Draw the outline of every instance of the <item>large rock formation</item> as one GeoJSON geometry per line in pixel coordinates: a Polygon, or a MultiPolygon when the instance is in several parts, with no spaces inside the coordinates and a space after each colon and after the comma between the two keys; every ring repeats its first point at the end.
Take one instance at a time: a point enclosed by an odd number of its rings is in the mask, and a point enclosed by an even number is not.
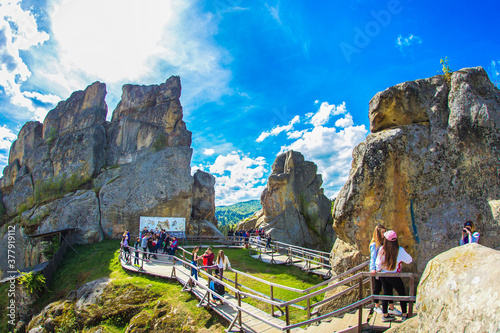
{"type": "Polygon", "coordinates": [[[301,152],[289,151],[278,156],[272,166],[272,173],[269,177],[267,187],[261,194],[261,202],[263,209],[255,214],[253,219],[243,222],[237,227],[246,229],[253,228],[265,228],[266,232],[271,232],[273,239],[301,246],[325,249],[330,249],[333,243],[334,236],[330,214],[331,210],[331,202],[323,193],[321,175],[316,173],[318,168],[313,162],[305,161],[301,152]]]}
{"type": "MultiPolygon", "coordinates": [[[[20,131],[18,138],[12,145],[9,156],[9,165],[5,168],[0,182],[1,198],[6,211],[3,220],[18,224],[19,239],[15,239],[29,254],[23,254],[17,269],[36,264],[40,256],[38,247],[32,247],[25,235],[69,228],[78,228],[76,238],[77,243],[91,243],[100,241],[105,237],[118,237],[128,228],[133,234],[139,232],[139,216],[162,216],[185,217],[187,230],[192,233],[217,234],[214,197],[215,177],[199,171],[193,178],[191,174],[191,135],[182,119],[182,107],[180,103],[181,86],[179,77],[173,75],[164,84],[148,86],[124,85],[122,98],[113,114],[111,123],[106,121],[107,107],[105,100],[106,88],[103,83],[95,82],[83,91],[74,92],[69,99],[62,101],[48,113],[43,123],[27,122],[20,131]]],[[[5,271],[5,254],[0,254],[0,270],[5,271]]],[[[0,235],[5,239],[3,230],[0,235]]]]}
{"type": "Polygon", "coordinates": [[[429,261],[423,273],[418,289],[416,306],[418,315],[412,322],[399,325],[398,329],[390,332],[498,332],[500,328],[500,285],[498,278],[500,271],[500,252],[477,244],[469,244],[464,246],[456,247],[436,257],[429,261]]]}
{"type": "Polygon", "coordinates": [[[500,245],[500,92],[489,80],[485,71],[479,67],[463,69],[454,73],[449,84],[440,76],[400,84],[379,93],[371,100],[369,110],[372,134],[354,149],[352,167],[349,178],[336,199],[333,215],[335,231],[342,240],[353,245],[365,256],[369,255],[368,245],[375,225],[379,223],[397,231],[401,245],[405,246],[414,259],[413,269],[421,272],[432,257],[457,245],[460,237],[463,223],[468,220],[473,221],[481,234],[480,244],[495,248],[500,245]]]}

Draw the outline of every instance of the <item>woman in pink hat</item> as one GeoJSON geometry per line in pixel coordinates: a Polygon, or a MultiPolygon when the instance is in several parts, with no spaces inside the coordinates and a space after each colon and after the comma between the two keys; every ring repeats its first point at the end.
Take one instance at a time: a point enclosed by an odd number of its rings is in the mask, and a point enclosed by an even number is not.
{"type": "MultiPolygon", "coordinates": [[[[384,233],[384,244],[379,250],[376,262],[376,268],[378,272],[385,273],[400,273],[401,271],[402,262],[408,264],[412,262],[412,257],[406,252],[404,248],[399,246],[396,231],[390,230],[384,233]]],[[[384,295],[393,296],[393,287],[398,292],[399,296],[406,296],[404,284],[400,277],[380,277],[384,291],[384,295]]],[[[382,322],[395,321],[394,313],[400,314],[398,310],[391,309],[391,313],[388,313],[388,301],[384,300],[382,304],[383,315],[382,322]]],[[[407,302],[401,301],[402,317],[403,322],[407,317],[407,302]]]]}

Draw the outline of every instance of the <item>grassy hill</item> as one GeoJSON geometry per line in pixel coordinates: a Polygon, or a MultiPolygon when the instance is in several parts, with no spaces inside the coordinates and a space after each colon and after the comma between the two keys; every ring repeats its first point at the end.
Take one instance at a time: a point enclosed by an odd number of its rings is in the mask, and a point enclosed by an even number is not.
{"type": "Polygon", "coordinates": [[[219,227],[229,225],[233,225],[253,215],[258,210],[262,209],[262,207],[259,200],[249,200],[251,201],[242,202],[227,206],[216,207],[215,215],[219,222],[219,227]]]}

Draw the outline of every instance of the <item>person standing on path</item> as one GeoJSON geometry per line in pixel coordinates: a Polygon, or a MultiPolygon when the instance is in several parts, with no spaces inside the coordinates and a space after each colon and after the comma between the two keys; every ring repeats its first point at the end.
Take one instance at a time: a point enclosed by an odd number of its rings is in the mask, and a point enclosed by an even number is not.
{"type": "MultiPolygon", "coordinates": [[[[396,231],[390,230],[384,233],[384,244],[380,249],[377,257],[376,264],[377,271],[383,273],[401,273],[402,262],[409,264],[412,262],[412,257],[406,252],[404,248],[399,246],[396,231]]],[[[399,296],[406,296],[405,287],[401,277],[380,277],[384,291],[384,295],[389,296],[393,296],[393,288],[398,292],[399,296]]],[[[394,321],[395,319],[394,315],[388,313],[388,301],[384,300],[382,303],[383,316],[381,321],[385,322],[394,321]]],[[[407,302],[401,300],[402,317],[402,321],[406,320],[408,316],[407,311],[407,302]]]]}
{"type": "Polygon", "coordinates": [[[192,265],[196,267],[191,267],[191,276],[194,276],[195,280],[198,281],[198,271],[196,265],[197,267],[197,262],[199,258],[198,254],[197,254],[200,248],[201,247],[197,246],[193,249],[192,255],[192,259],[191,264],[192,265]]]}

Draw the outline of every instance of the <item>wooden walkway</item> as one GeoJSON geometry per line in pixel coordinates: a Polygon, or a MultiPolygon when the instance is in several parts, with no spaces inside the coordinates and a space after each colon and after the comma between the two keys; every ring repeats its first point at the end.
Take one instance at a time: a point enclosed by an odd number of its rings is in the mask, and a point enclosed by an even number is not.
{"type": "MultiPolygon", "coordinates": [[[[205,277],[199,276],[198,282],[191,287],[187,283],[190,279],[190,270],[182,265],[182,261],[176,260],[174,265],[173,260],[167,262],[163,262],[159,260],[152,260],[148,262],[144,262],[142,271],[138,267],[127,263],[123,258],[120,258],[121,265],[124,269],[135,272],[171,279],[175,279],[184,286],[184,290],[192,292],[200,301],[199,306],[204,306],[210,308],[228,321],[231,322],[238,318],[238,299],[226,292],[223,297],[217,295],[218,298],[224,300],[214,303],[210,300],[212,291],[208,287],[208,281],[205,277]]],[[[241,301],[242,314],[241,318],[242,328],[245,332],[258,333],[275,333],[283,331],[265,323],[263,319],[282,327],[286,325],[284,321],[278,318],[273,317],[269,314],[247,303],[241,301]]],[[[300,328],[295,328],[290,332],[305,332],[300,328]]]]}
{"type": "Polygon", "coordinates": [[[253,238],[251,238],[249,244],[250,246],[249,251],[252,257],[267,263],[292,265],[297,267],[304,271],[321,276],[326,279],[331,277],[331,267],[329,264],[329,253],[328,258],[324,252],[307,249],[280,242],[272,245],[271,249],[266,249],[264,240],[260,242],[253,238]],[[251,254],[252,252],[256,252],[256,254],[251,254]]]}
{"type": "MultiPolygon", "coordinates": [[[[191,270],[190,263],[191,252],[179,247],[178,255],[182,257],[173,257],[156,253],[158,259],[148,260],[139,259],[141,266],[134,266],[123,259],[123,250],[120,254],[120,261],[123,268],[130,271],[176,280],[183,286],[183,291],[191,292],[199,301],[198,306],[210,308],[230,323],[227,332],[239,331],[255,333],[302,332],[306,333],[317,332],[361,332],[366,329],[382,331],[397,323],[382,323],[380,314],[374,313],[370,320],[366,307],[370,307],[375,300],[409,301],[409,315],[412,316],[415,287],[414,282],[416,275],[411,273],[391,273],[377,274],[377,276],[396,276],[410,279],[410,296],[394,296],[372,295],[362,298],[364,288],[367,283],[371,289],[372,275],[366,271],[368,261],[350,269],[345,272],[304,290],[277,284],[234,269],[230,269],[234,274],[234,281],[224,278],[223,282],[209,275],[203,270],[198,270],[200,278],[196,281],[190,277],[191,270]],[[317,307],[333,300],[351,290],[358,291],[360,296],[358,301],[344,307],[322,315],[317,314],[317,307]],[[270,288],[269,294],[259,292],[238,282],[238,276],[252,279],[254,283],[262,284],[270,288]],[[289,315],[291,306],[307,312],[307,319],[300,322],[291,323],[289,315]],[[277,288],[299,293],[298,297],[289,301],[283,301],[275,298],[277,288]],[[208,288],[209,279],[215,279],[225,286],[226,293],[222,297],[208,288]],[[268,313],[248,304],[245,299],[267,304],[272,310],[268,313]],[[348,286],[346,290],[336,294],[327,296],[328,292],[341,286],[348,286]],[[272,315],[279,308],[283,315],[279,318],[272,315]],[[323,300],[316,302],[311,299],[321,295],[325,296],[323,300]],[[213,296],[219,298],[219,302],[213,302],[213,296]],[[298,305],[306,302],[306,306],[298,305]]],[[[259,252],[251,257],[275,264],[294,264],[306,271],[328,277],[331,267],[324,263],[324,253],[302,248],[289,248],[283,251],[286,244],[282,243],[268,251],[257,245],[257,249],[250,247],[249,252],[259,252]]],[[[230,240],[225,243],[225,248],[232,245],[242,248],[230,240]]]]}

